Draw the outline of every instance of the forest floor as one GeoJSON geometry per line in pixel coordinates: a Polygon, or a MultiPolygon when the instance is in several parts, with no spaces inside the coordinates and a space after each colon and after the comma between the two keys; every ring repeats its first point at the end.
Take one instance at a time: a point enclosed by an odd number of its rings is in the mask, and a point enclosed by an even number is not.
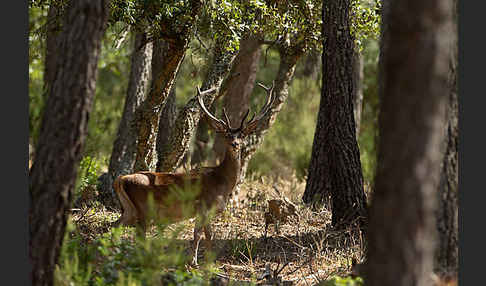
{"type": "MultiPolygon", "coordinates": [[[[285,179],[271,179],[263,177],[242,184],[236,199],[228,204],[226,211],[214,217],[211,223],[213,235],[213,266],[222,277],[227,277],[231,280],[258,282],[266,268],[280,271],[277,276],[283,281],[291,281],[290,285],[314,285],[327,280],[336,275],[342,277],[351,275],[352,260],[361,261],[364,254],[362,235],[357,229],[350,229],[339,231],[333,230],[330,225],[331,214],[325,209],[314,211],[303,205],[301,198],[306,184],[296,178],[285,179]],[[298,215],[289,216],[287,221],[279,223],[277,228],[273,223],[268,228],[267,240],[264,238],[265,224],[265,212],[268,212],[268,200],[278,199],[292,203],[296,207],[298,215]]],[[[110,231],[112,223],[120,217],[120,212],[107,210],[103,205],[88,203],[72,214],[71,219],[75,227],[74,233],[80,236],[83,244],[95,243],[105,233],[110,231]]],[[[155,226],[147,234],[148,239],[164,236],[170,237],[168,231],[178,229],[175,238],[189,257],[192,253],[194,218],[169,226],[163,234],[159,234],[155,226]]],[[[122,240],[131,244],[135,239],[135,231],[129,227],[122,227],[122,240]]],[[[100,255],[92,261],[94,273],[100,274],[106,260],[100,255]]],[[[123,272],[125,263],[119,263],[118,270],[123,272]]],[[[186,269],[190,270],[196,267],[187,264],[186,269]]],[[[205,254],[204,243],[199,253],[205,254]]],[[[204,258],[199,260],[204,262],[204,258]]]]}

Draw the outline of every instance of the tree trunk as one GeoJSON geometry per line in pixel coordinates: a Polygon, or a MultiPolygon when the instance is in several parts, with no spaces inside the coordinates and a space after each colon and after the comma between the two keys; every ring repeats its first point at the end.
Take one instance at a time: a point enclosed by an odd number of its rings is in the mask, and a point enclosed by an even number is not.
{"type": "MultiPolygon", "coordinates": [[[[200,120],[198,126],[196,130],[194,146],[194,150],[191,157],[191,168],[201,165],[203,162],[209,158],[210,146],[209,146],[211,138],[210,139],[209,126],[205,120],[200,120]]],[[[215,109],[215,101],[209,109],[212,114],[216,114],[215,109]]],[[[216,137],[218,136],[216,133],[216,137]]]]}
{"type": "Polygon", "coordinates": [[[142,46],[146,39],[146,33],[140,32],[136,32],[131,60],[131,66],[130,75],[124,109],[119,125],[117,135],[114,143],[109,165],[108,172],[102,175],[98,180],[98,188],[100,195],[100,199],[105,205],[118,208],[118,201],[113,189],[113,181],[120,175],[132,173],[134,168],[137,142],[137,131],[135,121],[135,112],[145,97],[149,77],[150,69],[149,70],[152,54],[152,43],[147,43],[142,46]]]}
{"type": "Polygon", "coordinates": [[[152,83],[150,91],[144,101],[136,112],[136,122],[138,130],[138,140],[136,154],[135,171],[148,170],[154,170],[157,161],[156,146],[156,142],[160,113],[164,106],[165,102],[174,83],[176,75],[184,57],[185,52],[188,46],[188,38],[184,41],[167,41],[158,48],[154,48],[153,55],[153,59],[164,59],[164,64],[162,64],[152,61],[152,83]]]}
{"type": "Polygon", "coordinates": [[[160,117],[159,126],[159,131],[157,135],[157,139],[156,148],[158,156],[157,164],[156,168],[157,172],[161,172],[161,164],[163,161],[163,150],[168,146],[171,133],[174,127],[175,121],[177,117],[176,96],[175,86],[173,86],[170,92],[165,105],[163,109],[160,117]]]}
{"type": "Polygon", "coordinates": [[[265,134],[275,121],[278,114],[282,108],[289,94],[288,88],[293,77],[297,62],[303,54],[303,50],[299,47],[291,47],[283,44],[279,48],[280,60],[279,67],[274,82],[275,86],[273,92],[275,99],[268,116],[262,120],[254,134],[248,136],[246,141],[242,149],[241,160],[240,184],[243,182],[247,172],[248,164],[251,158],[263,141],[265,134]]]}
{"type": "Polygon", "coordinates": [[[366,265],[365,280],[367,285],[431,285],[429,278],[432,268],[436,222],[434,215],[441,161],[441,140],[443,140],[444,120],[447,99],[450,92],[448,85],[449,42],[450,32],[448,28],[450,22],[451,0],[435,0],[431,1],[409,0],[384,3],[382,21],[386,28],[381,40],[384,51],[380,60],[380,79],[383,85],[380,89],[381,110],[379,119],[380,133],[377,171],[370,216],[368,251],[368,259],[366,265]]]}
{"type": "MultiPolygon", "coordinates": [[[[194,96],[178,114],[173,131],[169,140],[168,148],[164,149],[162,157],[164,160],[161,164],[161,170],[170,172],[175,170],[179,165],[188,149],[192,137],[201,117],[201,110],[194,96]]],[[[215,92],[204,95],[204,102],[206,106],[211,106],[214,99],[220,88],[224,78],[227,74],[237,53],[226,51],[224,43],[218,42],[214,49],[214,53],[213,62],[203,83],[201,89],[202,91],[216,88],[215,92]]]]}
{"type": "Polygon", "coordinates": [[[452,36],[450,61],[449,82],[450,91],[447,112],[447,122],[444,144],[445,150],[442,163],[439,187],[438,192],[437,226],[438,230],[438,245],[436,255],[435,268],[437,272],[455,275],[458,273],[458,131],[458,106],[457,83],[457,1],[454,1],[453,16],[453,23],[450,35],[452,36]]]}
{"type": "Polygon", "coordinates": [[[46,47],[44,69],[44,92],[43,94],[47,96],[50,92],[49,90],[53,83],[56,75],[56,61],[58,53],[58,36],[61,30],[61,24],[60,26],[61,17],[60,13],[61,9],[56,1],[51,1],[49,5],[47,20],[46,47]]]}
{"type": "Polygon", "coordinates": [[[354,114],[356,130],[356,138],[359,138],[362,108],[363,98],[363,84],[362,84],[364,73],[364,69],[363,56],[357,51],[353,52],[354,59],[354,63],[355,67],[353,68],[354,74],[353,78],[354,92],[354,114]]]}
{"type": "Polygon", "coordinates": [[[29,244],[32,269],[31,275],[32,285],[53,285],[53,274],[58,258],[65,231],[68,209],[72,205],[73,191],[82,150],[86,136],[89,116],[95,91],[98,58],[101,45],[101,40],[105,30],[108,17],[108,1],[90,0],[70,1],[66,11],[63,26],[63,30],[59,37],[59,45],[55,80],[48,98],[36,151],[36,160],[30,172],[29,180],[30,202],[29,218],[30,228],[30,240],[29,244]]]}
{"type": "Polygon", "coordinates": [[[322,58],[323,72],[323,84],[320,104],[305,192],[302,199],[306,203],[324,204],[330,195],[332,212],[332,226],[338,229],[350,226],[356,222],[361,227],[365,226],[367,215],[366,197],[363,188],[363,179],[359,151],[356,138],[356,130],[354,117],[353,102],[355,98],[355,73],[354,40],[350,33],[349,21],[350,0],[344,0],[323,2],[323,35],[325,39],[322,58]]]}
{"type": "MultiPolygon", "coordinates": [[[[152,72],[152,83],[150,91],[144,101],[136,112],[136,122],[138,130],[138,138],[134,171],[148,170],[152,171],[155,170],[157,161],[156,141],[159,125],[160,113],[163,109],[176,78],[177,73],[182,62],[190,40],[197,17],[201,10],[203,3],[201,0],[194,0],[189,3],[192,8],[188,14],[184,16],[178,15],[189,20],[183,20],[183,25],[176,19],[167,23],[163,18],[159,24],[162,30],[157,32],[158,40],[164,40],[164,44],[160,43],[159,48],[154,47],[153,58],[158,59],[164,59],[164,64],[153,63],[152,72]]],[[[155,6],[159,5],[154,1],[155,6]]]]}
{"type": "MultiPolygon", "coordinates": [[[[237,127],[245,113],[249,109],[250,103],[250,97],[254,87],[261,53],[261,43],[256,37],[251,35],[246,37],[241,41],[240,50],[235,60],[230,73],[232,75],[237,75],[232,83],[223,99],[223,104],[231,123],[237,127]]],[[[221,161],[224,156],[224,143],[221,135],[217,134],[215,139],[214,148],[217,160],[221,161]]]]}

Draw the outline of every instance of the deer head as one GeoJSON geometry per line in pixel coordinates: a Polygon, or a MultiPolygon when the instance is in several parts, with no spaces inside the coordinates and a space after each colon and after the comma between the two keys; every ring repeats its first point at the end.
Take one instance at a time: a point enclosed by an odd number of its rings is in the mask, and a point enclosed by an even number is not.
{"type": "Polygon", "coordinates": [[[207,121],[210,127],[216,132],[223,135],[227,148],[231,155],[239,159],[244,139],[256,130],[263,118],[271,111],[271,107],[275,98],[273,95],[274,81],[271,87],[267,87],[260,83],[257,84],[267,92],[267,99],[259,114],[253,114],[252,118],[248,121],[246,121],[251,109],[248,109],[237,128],[232,126],[225,110],[223,107],[223,120],[216,118],[205,106],[202,95],[212,90],[201,92],[198,86],[197,89],[197,100],[203,112],[206,116],[207,121]]]}

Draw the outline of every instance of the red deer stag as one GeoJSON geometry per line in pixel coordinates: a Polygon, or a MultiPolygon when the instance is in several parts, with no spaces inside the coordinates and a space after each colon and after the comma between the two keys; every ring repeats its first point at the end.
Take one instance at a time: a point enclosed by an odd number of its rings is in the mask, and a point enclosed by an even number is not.
{"type": "Polygon", "coordinates": [[[233,128],[226,113],[223,108],[224,120],[218,119],[208,111],[204,104],[202,95],[213,90],[202,91],[197,87],[197,100],[210,126],[215,132],[223,134],[225,139],[225,157],[219,165],[214,167],[206,167],[190,173],[162,173],[145,171],[132,174],[119,176],[114,183],[114,189],[121,203],[123,210],[122,216],[117,222],[126,225],[135,225],[144,234],[152,214],[157,219],[164,219],[170,222],[175,222],[196,216],[196,224],[194,230],[194,252],[193,263],[197,265],[197,251],[200,239],[200,230],[204,231],[208,248],[211,248],[211,230],[209,222],[209,211],[221,212],[225,208],[226,202],[238,181],[240,174],[240,156],[243,140],[257,128],[260,122],[269,112],[274,99],[272,95],[274,84],[269,88],[259,83],[260,86],[266,90],[268,98],[260,113],[245,123],[249,110],[245,114],[238,128],[233,128]],[[187,201],[187,192],[192,193],[193,202],[192,207],[185,211],[183,206],[187,201]],[[153,207],[151,213],[149,205],[153,207]]]}

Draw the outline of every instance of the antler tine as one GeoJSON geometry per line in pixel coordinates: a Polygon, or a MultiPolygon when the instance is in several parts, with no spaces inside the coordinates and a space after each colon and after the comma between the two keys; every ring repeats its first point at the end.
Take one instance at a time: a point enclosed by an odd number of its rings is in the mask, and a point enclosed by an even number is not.
{"type": "Polygon", "coordinates": [[[272,85],[271,87],[267,87],[261,83],[260,82],[256,83],[261,87],[267,91],[267,93],[272,93],[274,88],[275,81],[272,81],[272,85]]]}
{"type": "Polygon", "coordinates": [[[273,80],[272,85],[272,86],[268,88],[261,83],[258,83],[259,86],[266,90],[266,91],[268,95],[267,100],[265,104],[262,108],[262,109],[258,115],[255,119],[257,121],[264,117],[272,105],[275,98],[273,95],[274,83],[275,83],[273,80]]]}
{"type": "Polygon", "coordinates": [[[267,87],[262,84],[263,83],[258,83],[258,85],[264,89],[267,93],[268,96],[266,102],[262,108],[259,114],[257,115],[254,114],[251,120],[247,123],[245,129],[247,130],[244,132],[249,133],[256,128],[256,126],[261,119],[266,116],[271,109],[271,107],[275,99],[273,95],[274,84],[274,80],[271,87],[267,87]]]}
{"type": "MultiPolygon", "coordinates": [[[[250,110],[251,109],[248,109],[243,117],[241,121],[240,128],[240,130],[243,129],[245,121],[249,114],[250,110]]],[[[252,120],[254,116],[255,115],[253,115],[252,120]]]]}
{"type": "Polygon", "coordinates": [[[215,87],[208,89],[202,92],[201,91],[199,87],[197,85],[196,90],[197,88],[197,94],[199,95],[203,95],[214,92],[214,91],[218,89],[215,87]]]}
{"type": "Polygon", "coordinates": [[[229,129],[230,128],[231,130],[231,126],[230,121],[226,112],[225,108],[223,108],[223,111],[224,119],[229,129]]]}
{"type": "Polygon", "coordinates": [[[210,120],[210,121],[214,123],[213,128],[219,129],[219,131],[223,131],[224,129],[228,127],[225,122],[224,122],[217,118],[209,112],[209,111],[205,106],[201,95],[208,93],[210,92],[208,91],[212,91],[212,89],[201,92],[199,87],[196,87],[197,91],[197,99],[199,104],[201,108],[205,114],[210,120]]]}

